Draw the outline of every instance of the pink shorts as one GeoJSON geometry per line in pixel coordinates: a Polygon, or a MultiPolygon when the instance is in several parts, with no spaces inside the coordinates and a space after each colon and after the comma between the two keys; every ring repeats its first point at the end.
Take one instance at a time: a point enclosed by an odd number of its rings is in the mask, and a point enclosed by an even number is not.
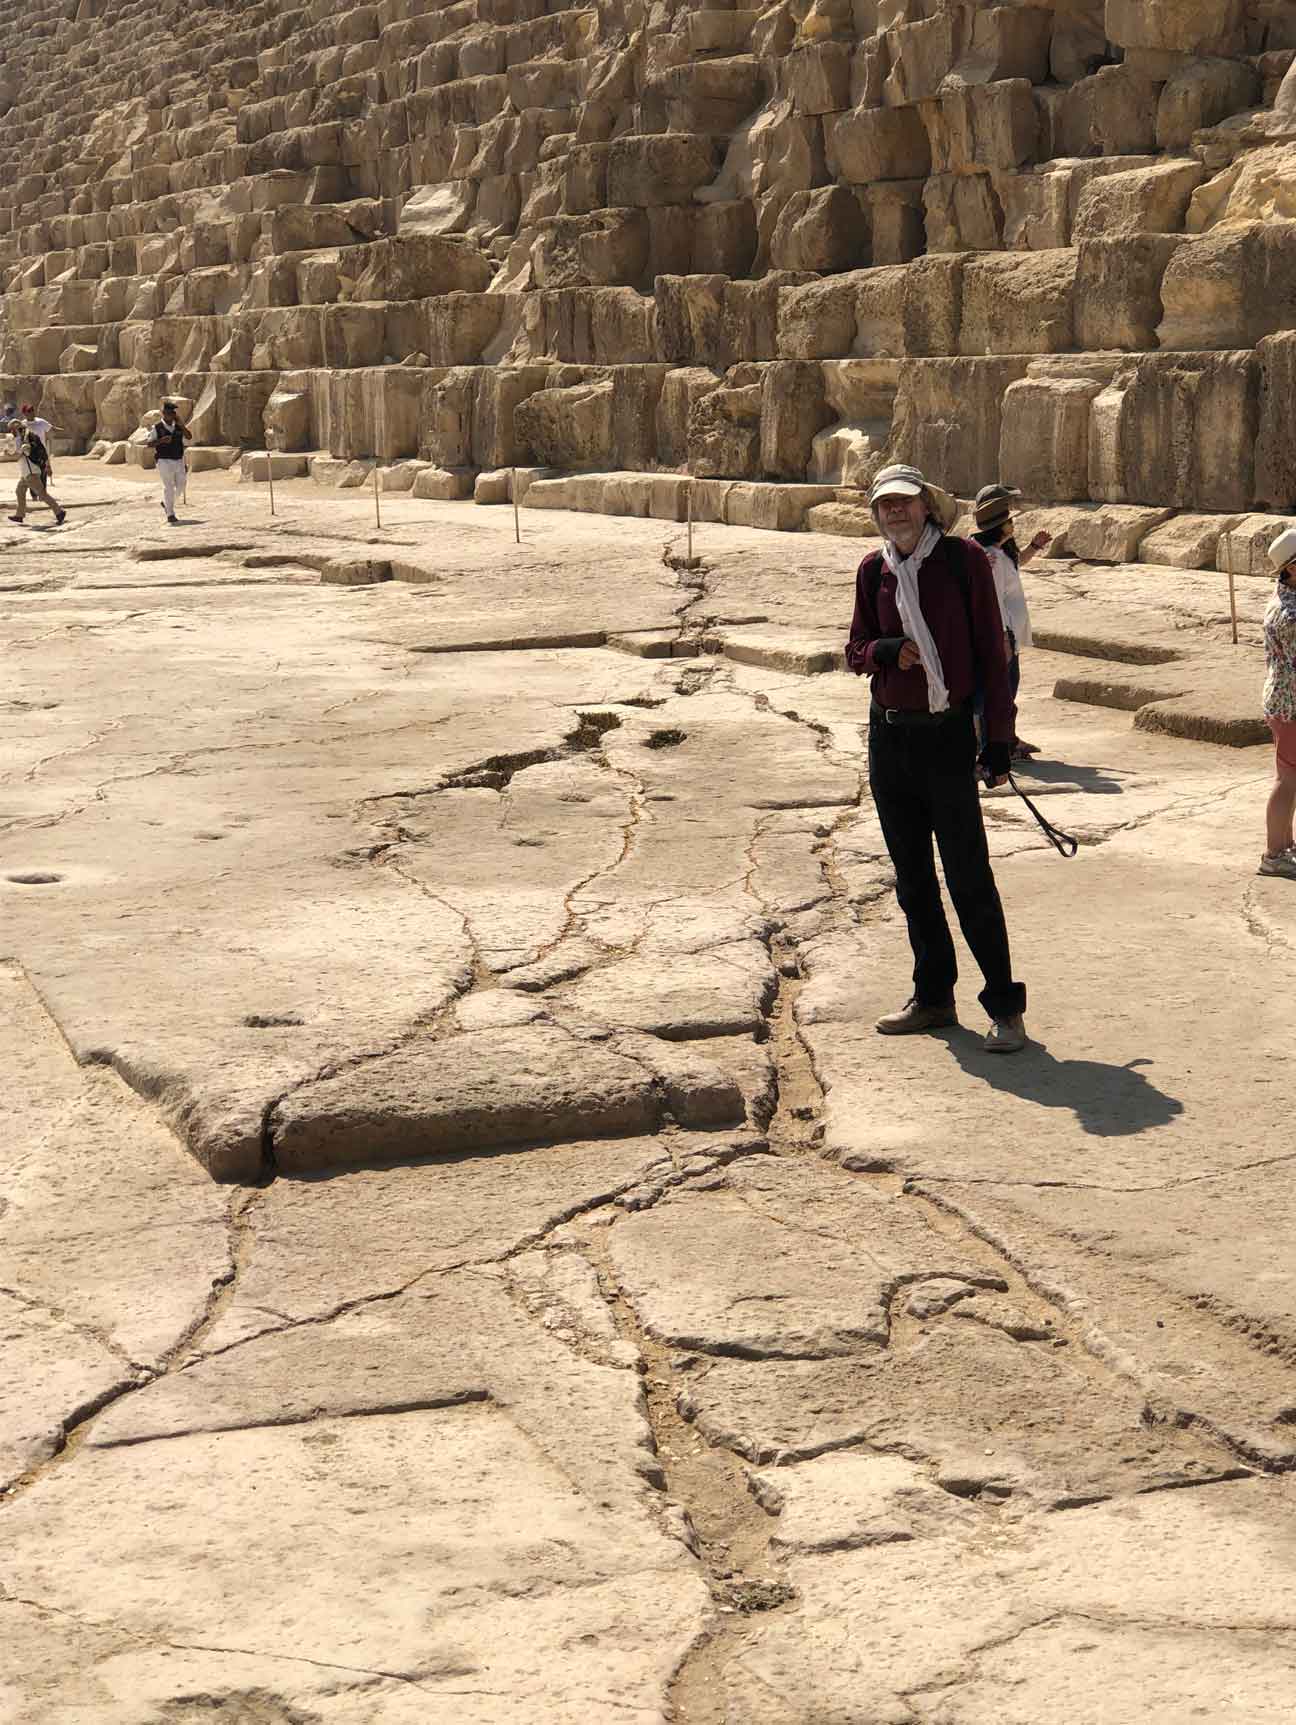
{"type": "Polygon", "coordinates": [[[1296,775],[1296,722],[1271,717],[1267,721],[1273,735],[1276,747],[1278,767],[1285,774],[1296,775]]]}

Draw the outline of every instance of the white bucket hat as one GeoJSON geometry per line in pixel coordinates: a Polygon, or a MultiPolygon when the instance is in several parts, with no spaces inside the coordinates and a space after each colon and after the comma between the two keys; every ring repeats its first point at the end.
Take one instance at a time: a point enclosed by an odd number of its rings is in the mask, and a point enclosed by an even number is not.
{"type": "Polygon", "coordinates": [[[1275,569],[1281,571],[1296,559],[1296,528],[1287,528],[1268,547],[1268,555],[1275,569]]]}
{"type": "Polygon", "coordinates": [[[943,531],[949,532],[958,516],[958,504],[950,494],[924,477],[921,471],[914,466],[903,464],[894,464],[880,470],[874,477],[870,490],[869,503],[876,521],[879,501],[887,496],[924,497],[931,514],[943,531]]]}

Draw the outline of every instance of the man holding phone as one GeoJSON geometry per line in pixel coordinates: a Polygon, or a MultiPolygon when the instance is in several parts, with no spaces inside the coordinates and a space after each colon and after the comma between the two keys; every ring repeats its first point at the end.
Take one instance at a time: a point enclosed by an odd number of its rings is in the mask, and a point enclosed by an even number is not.
{"type": "Polygon", "coordinates": [[[979,546],[944,533],[933,488],[915,467],[892,466],[877,474],[869,500],[884,543],[857,571],[855,611],[846,653],[849,669],[871,677],[869,784],[892,862],[914,956],[914,994],[904,1008],[877,1021],[882,1035],[912,1034],[953,1025],[957,963],[934,864],[933,839],[939,848],[948,888],[963,932],[986,981],[979,999],[993,1022],[984,1044],[988,1052],[1012,1053],[1025,1047],[1025,988],[1013,978],[1005,919],[989,856],[978,790],[978,772],[991,787],[1007,783],[1016,724],[998,598],[989,562],[979,546]],[[973,707],[979,691],[984,703],[985,743],[978,756],[973,707]]]}
{"type": "Polygon", "coordinates": [[[163,486],[162,507],[170,524],[178,524],[174,509],[177,495],[184,495],[186,478],[185,444],[192,436],[191,430],[179,420],[176,402],[164,401],[161,408],[161,419],[149,432],[148,443],[156,451],[156,464],[163,486]]]}

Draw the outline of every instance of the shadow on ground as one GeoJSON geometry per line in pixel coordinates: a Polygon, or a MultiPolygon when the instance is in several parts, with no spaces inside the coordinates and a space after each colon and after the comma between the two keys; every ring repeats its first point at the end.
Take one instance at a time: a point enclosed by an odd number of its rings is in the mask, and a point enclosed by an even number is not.
{"type": "Polygon", "coordinates": [[[1099,1137],[1129,1136],[1166,1125],[1183,1113],[1183,1103],[1157,1088],[1137,1068],[1150,1063],[1136,1058],[1122,1066],[1093,1060],[1059,1059],[1034,1040],[1019,1055],[1001,1056],[985,1053],[980,1036],[960,1026],[941,1037],[965,1072],[992,1087],[1047,1108],[1070,1108],[1084,1131],[1099,1137]]]}

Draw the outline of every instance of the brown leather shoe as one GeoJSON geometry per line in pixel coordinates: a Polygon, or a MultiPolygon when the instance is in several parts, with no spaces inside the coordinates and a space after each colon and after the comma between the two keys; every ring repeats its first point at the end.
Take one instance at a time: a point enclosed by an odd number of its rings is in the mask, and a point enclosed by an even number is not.
{"type": "Polygon", "coordinates": [[[950,1027],[957,1023],[956,1009],[952,1004],[940,1006],[923,1006],[915,999],[911,999],[900,1011],[885,1016],[877,1021],[875,1027],[878,1032],[885,1035],[903,1035],[923,1033],[934,1029],[950,1027]]]}

